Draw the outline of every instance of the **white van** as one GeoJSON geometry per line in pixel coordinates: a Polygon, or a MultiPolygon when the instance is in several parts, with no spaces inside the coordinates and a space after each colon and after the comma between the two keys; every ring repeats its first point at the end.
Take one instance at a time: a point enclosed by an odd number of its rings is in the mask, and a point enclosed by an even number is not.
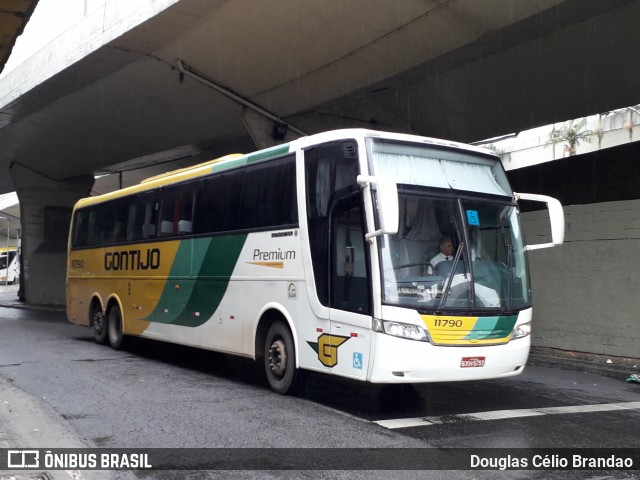
{"type": "Polygon", "coordinates": [[[16,248],[9,247],[9,249],[5,248],[0,248],[0,284],[11,284],[19,282],[20,266],[18,251],[16,248]]]}

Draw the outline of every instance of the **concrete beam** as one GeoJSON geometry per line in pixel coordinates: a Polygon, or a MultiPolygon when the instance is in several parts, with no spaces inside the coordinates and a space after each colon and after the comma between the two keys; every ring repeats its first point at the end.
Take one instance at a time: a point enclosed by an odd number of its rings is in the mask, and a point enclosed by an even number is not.
{"type": "Polygon", "coordinates": [[[72,209],[78,199],[89,195],[94,182],[93,175],[84,175],[64,181],[55,181],[17,163],[13,163],[9,169],[21,206],[21,218],[23,262],[21,276],[20,298],[31,304],[56,305],[66,305],[66,265],[67,241],[72,209]]]}

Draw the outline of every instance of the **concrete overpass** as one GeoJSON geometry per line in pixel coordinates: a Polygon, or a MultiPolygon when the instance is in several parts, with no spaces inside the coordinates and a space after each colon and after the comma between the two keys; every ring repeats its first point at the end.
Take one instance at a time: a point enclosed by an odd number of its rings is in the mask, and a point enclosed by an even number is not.
{"type": "Polygon", "coordinates": [[[21,35],[39,0],[24,0],[20,1],[10,0],[0,0],[0,72],[5,65],[15,45],[17,37],[21,35]]]}
{"type": "Polygon", "coordinates": [[[464,141],[472,141],[638,103],[640,64],[635,53],[640,12],[639,0],[540,0],[532,2],[457,0],[358,0],[350,2],[215,0],[155,0],[146,2],[108,1],[0,81],[0,193],[17,190],[21,202],[24,260],[24,294],[28,302],[63,304],[66,227],[71,205],[94,188],[94,172],[117,171],[114,185],[135,183],[151,169],[181,167],[218,154],[250,150],[283,140],[272,136],[274,125],[288,125],[287,136],[351,126],[397,130],[464,141]]]}

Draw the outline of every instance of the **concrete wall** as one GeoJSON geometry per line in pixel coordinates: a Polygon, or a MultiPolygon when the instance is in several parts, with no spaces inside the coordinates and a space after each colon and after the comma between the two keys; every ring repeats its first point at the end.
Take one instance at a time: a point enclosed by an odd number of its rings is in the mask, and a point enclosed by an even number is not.
{"type": "MultiPolygon", "coordinates": [[[[533,346],[625,357],[640,357],[640,292],[638,276],[640,267],[640,200],[631,200],[582,205],[565,206],[566,231],[565,244],[559,247],[529,252],[532,275],[534,314],[533,346]]],[[[548,232],[546,211],[524,213],[523,217],[528,243],[538,243],[546,240],[543,232],[548,232]]]]}
{"type": "MultiPolygon", "coordinates": [[[[530,252],[534,309],[533,346],[604,355],[640,358],[640,213],[640,141],[507,172],[515,191],[547,194],[559,199],[564,206],[566,218],[565,244],[559,247],[530,252]]],[[[539,207],[522,203],[527,242],[531,244],[547,241],[549,232],[546,210],[531,210],[539,207]]]]}

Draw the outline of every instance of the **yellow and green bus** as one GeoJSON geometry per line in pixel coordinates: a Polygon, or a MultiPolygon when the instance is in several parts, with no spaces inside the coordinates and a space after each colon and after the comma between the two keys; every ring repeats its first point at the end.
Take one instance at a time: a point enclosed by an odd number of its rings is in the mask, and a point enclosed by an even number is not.
{"type": "Polygon", "coordinates": [[[67,314],[70,322],[91,327],[96,341],[118,349],[131,337],[142,337],[245,356],[262,362],[271,387],[278,393],[291,393],[301,385],[304,371],[322,372],[377,383],[408,383],[474,380],[518,375],[524,369],[529,352],[532,309],[527,250],[561,244],[565,233],[562,206],[551,197],[513,193],[498,157],[482,148],[417,136],[355,129],[321,133],[246,155],[233,155],[143,181],[139,185],[79,201],[74,208],[69,243],[67,286],[67,314]],[[547,203],[551,222],[551,242],[540,245],[526,246],[516,201],[520,198],[547,203]],[[450,245],[449,255],[436,258],[443,241],[450,245]]]}

